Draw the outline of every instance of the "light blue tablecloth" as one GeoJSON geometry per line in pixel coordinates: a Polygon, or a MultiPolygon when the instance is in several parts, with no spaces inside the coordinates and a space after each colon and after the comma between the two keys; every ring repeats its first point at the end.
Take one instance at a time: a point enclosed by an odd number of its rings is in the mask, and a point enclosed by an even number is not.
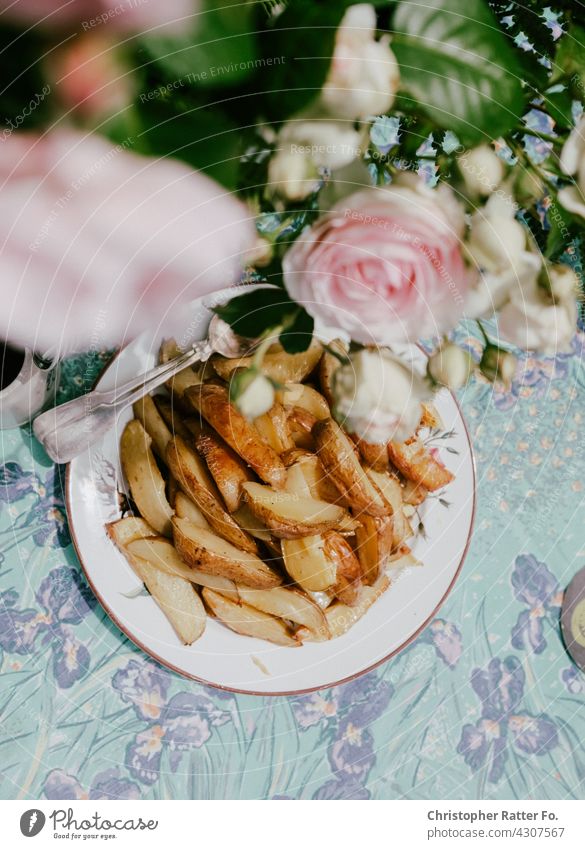
{"type": "MultiPolygon", "coordinates": [[[[572,666],[559,637],[559,610],[564,586],[585,560],[583,489],[585,485],[585,394],[583,362],[585,334],[578,334],[570,354],[549,358],[522,357],[512,391],[505,394],[476,378],[462,395],[463,409],[475,447],[478,475],[478,510],[473,540],[462,575],[437,620],[399,657],[348,685],[298,698],[237,697],[198,685],[162,669],[135,648],[111,623],[87,587],[71,545],[64,511],[61,470],[54,468],[26,429],[0,434],[0,751],[2,798],[448,798],[583,798],[585,789],[585,677],[572,666]]],[[[74,360],[65,365],[62,393],[80,392],[91,374],[86,361],[74,360]]],[[[463,330],[458,335],[478,352],[478,343],[463,330]]],[[[89,363],[98,372],[99,357],[89,363]]]]}

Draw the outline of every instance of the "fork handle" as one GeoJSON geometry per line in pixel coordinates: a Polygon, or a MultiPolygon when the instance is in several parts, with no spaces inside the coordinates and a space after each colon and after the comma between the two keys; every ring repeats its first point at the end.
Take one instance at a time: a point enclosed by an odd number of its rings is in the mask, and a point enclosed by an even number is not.
{"type": "Polygon", "coordinates": [[[48,455],[57,463],[66,463],[76,457],[113,427],[119,414],[127,407],[161,385],[179,371],[197,362],[207,359],[211,353],[208,343],[200,343],[186,353],[145,373],[139,381],[135,379],[115,389],[107,391],[94,391],[47,411],[36,418],[33,424],[34,434],[44,447],[48,455]]]}

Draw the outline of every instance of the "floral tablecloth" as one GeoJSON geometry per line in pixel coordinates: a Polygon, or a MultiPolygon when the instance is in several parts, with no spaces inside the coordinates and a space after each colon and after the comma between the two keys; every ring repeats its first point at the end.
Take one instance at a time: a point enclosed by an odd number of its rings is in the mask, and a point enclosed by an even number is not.
{"type": "MultiPolygon", "coordinates": [[[[64,469],[54,468],[26,428],[0,434],[0,794],[1,798],[98,799],[121,798],[408,798],[537,798],[585,798],[585,677],[570,663],[559,634],[559,612],[564,586],[585,561],[583,494],[585,483],[585,409],[584,332],[577,334],[570,353],[547,358],[522,357],[511,391],[505,394],[476,378],[460,396],[475,450],[478,478],[478,511],[472,544],[458,583],[439,614],[425,632],[398,657],[349,684],[298,698],[235,696],[190,682],[157,665],[131,644],[110,621],[87,587],[71,544],[63,501],[64,469]]],[[[105,358],[95,356],[70,360],[63,367],[61,399],[89,388],[105,358]]],[[[475,352],[479,343],[465,326],[457,334],[475,352]]]]}

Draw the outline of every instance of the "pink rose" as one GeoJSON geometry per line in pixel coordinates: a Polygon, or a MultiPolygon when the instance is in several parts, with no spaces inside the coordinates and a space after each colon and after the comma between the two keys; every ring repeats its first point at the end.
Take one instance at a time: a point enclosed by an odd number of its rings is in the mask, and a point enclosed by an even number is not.
{"type": "Polygon", "coordinates": [[[464,224],[463,212],[450,189],[444,185],[434,190],[426,186],[415,174],[401,175],[390,187],[365,189],[344,199],[318,220],[311,230],[301,234],[284,259],[285,285],[291,296],[303,304],[310,314],[327,325],[342,329],[359,343],[384,345],[406,341],[413,342],[422,337],[443,333],[454,326],[462,314],[470,277],[460,247],[464,224]]]}
{"type": "Polygon", "coordinates": [[[200,6],[197,0],[139,0],[0,0],[0,20],[5,21],[11,20],[21,24],[38,24],[45,27],[51,28],[82,24],[86,30],[96,26],[107,25],[116,30],[123,31],[140,31],[165,25],[173,26],[178,29],[183,29],[187,18],[194,15],[200,6]]]}
{"type": "Polygon", "coordinates": [[[4,308],[0,312],[0,337],[41,350],[55,346],[68,350],[119,344],[153,323],[158,326],[175,304],[234,283],[241,271],[240,256],[254,244],[255,233],[252,219],[245,206],[208,178],[175,161],[141,157],[98,136],[63,130],[40,135],[14,133],[0,142],[0,275],[4,308]]]}

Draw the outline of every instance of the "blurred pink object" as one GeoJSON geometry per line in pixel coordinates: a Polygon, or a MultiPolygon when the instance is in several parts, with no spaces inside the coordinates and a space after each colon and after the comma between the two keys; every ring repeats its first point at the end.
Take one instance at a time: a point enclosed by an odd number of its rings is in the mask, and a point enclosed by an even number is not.
{"type": "Polygon", "coordinates": [[[3,299],[0,314],[0,338],[41,351],[55,347],[60,351],[102,348],[128,340],[149,325],[163,326],[167,314],[176,304],[235,283],[241,271],[241,256],[254,245],[255,232],[252,217],[245,206],[207,177],[178,162],[139,156],[98,136],[63,130],[42,136],[14,133],[0,144],[0,275],[3,299]]]}
{"type": "Polygon", "coordinates": [[[199,7],[199,0],[0,0],[0,20],[11,21],[23,24],[37,24],[52,28],[80,24],[84,30],[106,25],[118,31],[142,31],[167,25],[182,30],[187,23],[186,19],[196,13],[199,7]]]}
{"type": "Polygon", "coordinates": [[[47,62],[47,69],[52,87],[62,104],[69,110],[73,110],[83,117],[94,119],[116,113],[128,106],[132,99],[134,87],[132,76],[123,63],[115,43],[104,30],[96,30],[69,41],[51,55],[47,62]]]}

